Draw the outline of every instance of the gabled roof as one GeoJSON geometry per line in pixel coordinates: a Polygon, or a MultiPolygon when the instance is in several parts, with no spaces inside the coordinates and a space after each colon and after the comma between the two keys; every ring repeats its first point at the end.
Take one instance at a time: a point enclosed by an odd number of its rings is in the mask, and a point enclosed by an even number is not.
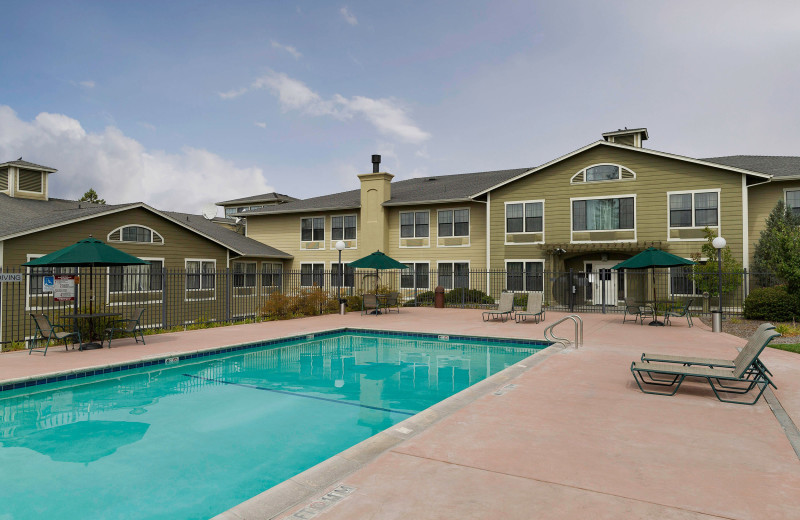
{"type": "Polygon", "coordinates": [[[51,199],[47,201],[15,198],[0,193],[0,213],[3,217],[0,221],[0,241],[77,222],[136,208],[142,208],[158,215],[210,240],[242,256],[257,256],[275,258],[292,258],[289,254],[242,235],[206,219],[199,215],[159,211],[141,202],[115,205],[105,205],[59,199],[51,199]]]}
{"type": "Polygon", "coordinates": [[[775,180],[783,180],[780,178],[800,178],[800,156],[768,156],[746,155],[735,155],[733,156],[728,156],[708,158],[702,159],[705,161],[755,171],[775,176],[775,180]]]}
{"type": "Polygon", "coordinates": [[[31,162],[25,161],[20,157],[18,160],[12,161],[7,162],[0,164],[0,168],[10,166],[43,171],[51,173],[58,171],[53,168],[36,164],[31,162]]]}
{"type": "MultiPolygon", "coordinates": [[[[430,204],[471,200],[472,193],[491,186],[529,170],[529,168],[520,168],[516,169],[436,176],[430,176],[398,181],[391,184],[391,199],[383,203],[384,206],[397,206],[432,203],[430,204]]],[[[263,208],[259,210],[245,212],[249,215],[261,215],[306,212],[356,209],[360,208],[360,190],[357,189],[263,208]]]]}
{"type": "Polygon", "coordinates": [[[526,170],[519,175],[472,195],[473,197],[477,197],[502,186],[548,167],[590,149],[600,146],[604,146],[628,150],[697,164],[730,171],[741,174],[750,175],[766,179],[770,179],[772,175],[743,168],[711,162],[706,160],[690,158],[690,157],[673,154],[650,149],[625,145],[603,141],[596,141],[562,156],[536,167],[526,170]]]}
{"type": "Polygon", "coordinates": [[[291,196],[274,192],[241,198],[218,202],[214,204],[221,206],[254,203],[283,203],[301,200],[291,196]]]}

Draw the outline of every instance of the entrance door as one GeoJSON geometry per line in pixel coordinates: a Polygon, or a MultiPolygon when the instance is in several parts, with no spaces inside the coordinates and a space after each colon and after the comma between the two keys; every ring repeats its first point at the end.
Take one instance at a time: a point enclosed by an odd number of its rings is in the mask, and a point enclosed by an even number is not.
{"type": "Polygon", "coordinates": [[[587,300],[591,300],[591,303],[595,305],[603,305],[604,294],[606,305],[617,305],[618,290],[617,285],[618,273],[611,268],[619,262],[615,261],[607,262],[597,261],[591,262],[584,262],[588,280],[587,288],[590,288],[591,294],[587,296],[587,300]]]}

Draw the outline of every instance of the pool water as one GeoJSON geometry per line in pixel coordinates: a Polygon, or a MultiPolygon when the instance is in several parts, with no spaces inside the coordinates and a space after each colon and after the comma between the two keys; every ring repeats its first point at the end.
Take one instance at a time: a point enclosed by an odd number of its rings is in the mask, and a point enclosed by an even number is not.
{"type": "Polygon", "coordinates": [[[313,340],[293,341],[277,348],[248,350],[166,366],[150,367],[83,379],[80,384],[52,384],[0,394],[0,520],[44,518],[75,519],[210,518],[534,353],[537,345],[427,339],[383,335],[344,333],[313,340]]]}

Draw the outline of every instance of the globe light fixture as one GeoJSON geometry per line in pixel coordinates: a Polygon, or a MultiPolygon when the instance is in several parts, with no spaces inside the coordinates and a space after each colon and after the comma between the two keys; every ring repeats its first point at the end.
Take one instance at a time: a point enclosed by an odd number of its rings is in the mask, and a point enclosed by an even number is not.
{"type": "Polygon", "coordinates": [[[720,250],[725,248],[727,244],[727,243],[726,239],[720,236],[713,238],[712,244],[715,249],[720,250]]]}
{"type": "Polygon", "coordinates": [[[718,311],[717,319],[719,320],[718,327],[711,327],[717,332],[721,332],[722,306],[722,250],[726,247],[727,243],[726,239],[720,236],[718,236],[713,239],[712,244],[717,251],[718,275],[718,311]]]}

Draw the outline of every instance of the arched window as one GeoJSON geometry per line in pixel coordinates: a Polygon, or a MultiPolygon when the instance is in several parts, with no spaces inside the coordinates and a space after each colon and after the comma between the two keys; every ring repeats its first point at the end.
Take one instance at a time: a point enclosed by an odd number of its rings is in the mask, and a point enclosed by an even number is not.
{"type": "Polygon", "coordinates": [[[597,164],[588,167],[576,173],[571,179],[571,184],[606,181],[632,180],[636,178],[636,174],[630,169],[614,164],[597,164]]]}
{"type": "Polygon", "coordinates": [[[129,242],[151,244],[164,244],[163,238],[159,233],[148,227],[139,225],[127,225],[117,228],[108,234],[107,240],[110,242],[129,242]]]}

